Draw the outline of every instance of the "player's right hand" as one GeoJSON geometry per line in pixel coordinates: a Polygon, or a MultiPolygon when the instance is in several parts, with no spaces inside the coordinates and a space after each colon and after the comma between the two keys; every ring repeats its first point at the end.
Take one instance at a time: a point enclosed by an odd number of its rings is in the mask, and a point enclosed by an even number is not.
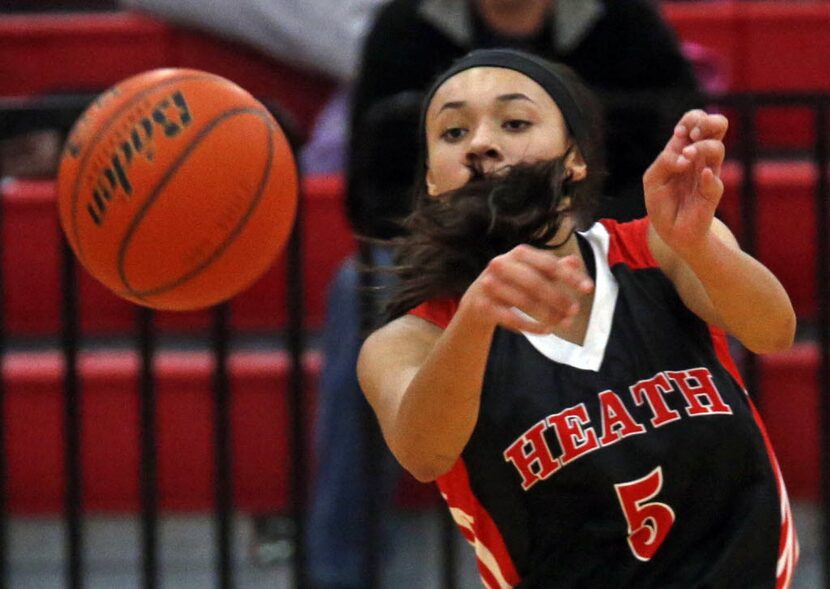
{"type": "Polygon", "coordinates": [[[594,283],[585,272],[582,262],[577,256],[558,257],[553,252],[522,244],[493,259],[465,293],[461,303],[469,307],[475,317],[485,321],[490,321],[507,329],[538,334],[550,333],[558,327],[567,327],[578,312],[580,295],[591,293],[594,283]]]}

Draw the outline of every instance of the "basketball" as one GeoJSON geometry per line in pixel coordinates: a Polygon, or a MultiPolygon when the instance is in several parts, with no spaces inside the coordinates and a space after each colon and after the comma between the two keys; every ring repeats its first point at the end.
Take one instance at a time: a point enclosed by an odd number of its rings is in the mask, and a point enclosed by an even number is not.
{"type": "Polygon", "coordinates": [[[141,305],[163,310],[193,310],[208,307],[233,297],[261,277],[282,250],[292,230],[297,206],[297,171],[292,149],[283,131],[267,109],[245,90],[224,78],[202,71],[173,68],[149,71],[124,80],[100,95],[79,118],[68,136],[61,157],[57,183],[59,219],[69,244],[83,267],[117,295],[141,305]]]}

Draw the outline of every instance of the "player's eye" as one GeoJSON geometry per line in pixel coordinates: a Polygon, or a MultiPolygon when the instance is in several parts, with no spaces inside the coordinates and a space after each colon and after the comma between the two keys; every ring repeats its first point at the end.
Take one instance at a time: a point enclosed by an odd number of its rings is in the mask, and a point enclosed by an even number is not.
{"type": "Polygon", "coordinates": [[[449,142],[453,142],[461,139],[466,134],[467,130],[461,127],[452,127],[447,129],[441,134],[441,138],[449,142]]]}
{"type": "Polygon", "coordinates": [[[524,130],[532,125],[530,121],[519,119],[511,119],[503,122],[503,128],[504,128],[510,131],[520,131],[524,130]]]}

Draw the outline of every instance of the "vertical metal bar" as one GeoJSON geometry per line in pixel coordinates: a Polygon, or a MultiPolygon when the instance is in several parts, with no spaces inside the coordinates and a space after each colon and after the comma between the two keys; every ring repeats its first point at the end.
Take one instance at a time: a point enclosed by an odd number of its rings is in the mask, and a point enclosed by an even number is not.
{"type": "Polygon", "coordinates": [[[142,554],[142,588],[147,589],[155,589],[158,584],[158,516],[156,413],[156,395],[153,365],[155,346],[155,337],[153,323],[153,313],[150,309],[142,307],[138,310],[139,344],[141,366],[140,377],[140,454],[141,460],[140,471],[142,554]]]}
{"type": "Polygon", "coordinates": [[[67,543],[66,576],[67,586],[71,589],[81,589],[83,581],[82,556],[83,551],[82,518],[81,435],[81,398],[77,368],[79,336],[78,329],[76,272],[74,254],[64,239],[62,262],[62,345],[65,363],[64,382],[64,424],[65,446],[64,460],[66,479],[64,510],[67,543]]]}
{"type": "Polygon", "coordinates": [[[828,109],[830,101],[825,97],[817,101],[815,117],[815,161],[817,168],[817,181],[815,194],[817,246],[816,276],[819,353],[818,384],[820,415],[821,496],[822,524],[822,558],[824,588],[830,588],[830,276],[828,276],[828,264],[830,260],[830,237],[828,233],[830,188],[827,176],[830,147],[828,143],[828,109]]]}
{"type": "Polygon", "coordinates": [[[308,585],[308,576],[305,543],[306,517],[306,499],[308,491],[305,415],[304,374],[302,362],[305,343],[303,330],[304,304],[303,248],[302,243],[304,219],[304,201],[301,181],[300,183],[295,224],[287,247],[286,274],[288,315],[287,322],[287,343],[290,362],[288,397],[290,424],[289,446],[291,450],[291,475],[290,480],[291,508],[294,524],[293,585],[296,589],[306,589],[308,585]]]}
{"type": "MultiPolygon", "coordinates": [[[[757,257],[757,192],[755,178],[755,168],[757,157],[756,119],[757,107],[754,95],[747,95],[739,103],[740,119],[740,153],[742,168],[742,178],[740,200],[740,205],[742,228],[741,240],[743,249],[749,254],[757,257]]],[[[756,355],[747,350],[744,358],[743,367],[745,383],[748,391],[760,402],[758,367],[756,355]]]]}
{"type": "Polygon", "coordinates": [[[213,381],[214,401],[214,441],[215,473],[214,477],[217,566],[218,586],[222,589],[232,589],[233,583],[231,537],[233,501],[232,478],[232,459],[229,381],[227,367],[229,340],[228,318],[229,312],[228,302],[215,307],[213,321],[214,377],[213,381]]]}
{"type": "MultiPolygon", "coordinates": [[[[6,419],[5,404],[6,400],[4,367],[6,350],[4,281],[4,269],[2,256],[4,240],[4,217],[5,199],[1,183],[0,186],[0,589],[6,589],[8,570],[7,564],[8,556],[8,523],[7,478],[8,474],[5,438],[6,434],[6,419]]],[[[3,174],[2,168],[0,168],[0,182],[2,182],[3,174]]]]}
{"type": "MultiPolygon", "coordinates": [[[[366,514],[366,537],[362,540],[365,544],[363,552],[364,556],[363,566],[365,578],[366,589],[377,589],[380,585],[380,533],[382,522],[382,516],[386,507],[383,503],[384,494],[382,487],[384,483],[381,476],[381,441],[377,422],[374,414],[368,403],[363,403],[361,416],[363,437],[362,442],[362,460],[366,489],[368,495],[366,514]]],[[[362,340],[368,335],[373,326],[378,304],[373,288],[376,284],[373,276],[365,270],[374,266],[371,247],[364,242],[360,242],[358,247],[359,325],[362,340]]]]}
{"type": "MultiPolygon", "coordinates": [[[[299,161],[295,160],[298,166],[296,170],[298,182],[297,205],[294,227],[286,247],[286,264],[285,271],[287,324],[286,328],[287,348],[290,360],[290,367],[287,397],[289,416],[289,426],[288,445],[290,449],[291,476],[290,481],[290,510],[292,515],[294,548],[292,563],[292,580],[294,589],[307,589],[308,577],[305,540],[306,520],[306,498],[308,493],[305,406],[305,378],[302,360],[305,348],[304,323],[304,305],[303,244],[304,203],[301,171],[299,167],[299,161]]],[[[296,158],[303,142],[295,122],[286,111],[273,101],[266,100],[264,103],[283,131],[296,158]]]]}
{"type": "Polygon", "coordinates": [[[457,528],[448,510],[442,507],[438,507],[441,511],[442,551],[442,589],[456,589],[458,586],[456,572],[456,556],[457,552],[456,545],[457,528]]]}

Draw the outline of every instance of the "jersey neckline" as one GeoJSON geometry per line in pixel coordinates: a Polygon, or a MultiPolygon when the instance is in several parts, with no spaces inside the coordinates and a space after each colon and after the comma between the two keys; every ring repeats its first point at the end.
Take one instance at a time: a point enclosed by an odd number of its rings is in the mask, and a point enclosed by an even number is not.
{"type": "Polygon", "coordinates": [[[593,251],[596,271],[594,299],[583,345],[572,343],[553,334],[539,335],[525,332],[521,332],[536,350],[549,359],[575,368],[597,372],[602,364],[610,334],[619,290],[618,284],[611,271],[608,261],[610,238],[608,231],[601,223],[596,223],[586,231],[580,233],[588,243],[593,251]]]}

